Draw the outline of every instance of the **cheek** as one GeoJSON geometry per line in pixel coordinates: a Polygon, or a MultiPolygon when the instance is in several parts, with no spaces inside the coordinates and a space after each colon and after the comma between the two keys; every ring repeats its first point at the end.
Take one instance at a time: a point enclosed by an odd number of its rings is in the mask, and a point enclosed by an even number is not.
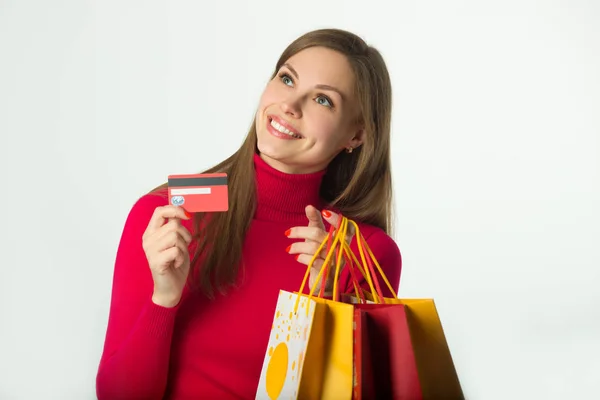
{"type": "Polygon", "coordinates": [[[327,115],[323,115],[319,113],[319,115],[314,115],[312,119],[312,129],[317,140],[329,144],[335,144],[340,142],[344,139],[345,133],[342,124],[337,119],[327,115]]]}
{"type": "Polygon", "coordinates": [[[269,83],[266,87],[261,96],[259,104],[260,108],[263,109],[276,102],[279,97],[277,89],[274,87],[273,83],[269,83]]]}

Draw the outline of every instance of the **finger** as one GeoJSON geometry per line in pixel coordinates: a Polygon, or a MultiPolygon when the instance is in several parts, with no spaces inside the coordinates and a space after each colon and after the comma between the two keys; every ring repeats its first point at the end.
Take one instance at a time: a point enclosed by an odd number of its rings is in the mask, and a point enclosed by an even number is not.
{"type": "Polygon", "coordinates": [[[160,242],[164,237],[171,236],[176,233],[181,225],[179,220],[175,218],[167,220],[167,222],[158,229],[151,233],[150,240],[154,242],[160,242]]]}
{"type": "Polygon", "coordinates": [[[156,257],[156,261],[155,265],[158,265],[159,267],[155,269],[157,273],[161,274],[165,274],[170,268],[173,263],[180,255],[181,249],[178,247],[171,247],[159,253],[156,257]]]}
{"type": "Polygon", "coordinates": [[[327,237],[327,233],[321,228],[305,226],[305,227],[301,226],[299,227],[295,227],[290,229],[288,233],[288,238],[306,239],[316,241],[320,243],[327,237]]]}
{"type": "Polygon", "coordinates": [[[324,260],[320,259],[317,259],[313,265],[313,267],[311,268],[309,280],[309,285],[311,289],[316,285],[316,286],[315,290],[320,289],[321,284],[323,276],[321,275],[319,278],[319,274],[324,263],[324,260]]]}
{"type": "Polygon", "coordinates": [[[308,225],[310,227],[315,227],[320,229],[325,230],[325,228],[321,214],[314,206],[310,205],[305,208],[305,212],[309,222],[308,225]]]}
{"type": "MultiPolygon", "coordinates": [[[[311,290],[316,285],[316,289],[320,289],[322,285],[323,281],[323,275],[325,271],[319,276],[324,263],[324,259],[316,259],[311,269],[310,273],[310,277],[309,281],[311,290]]],[[[326,272],[327,274],[325,281],[325,291],[332,287],[333,279],[336,270],[334,265],[330,265],[326,272]]]]}
{"type": "MultiPolygon", "coordinates": [[[[326,221],[337,229],[341,222],[341,215],[331,211],[327,210],[322,210],[322,214],[326,221]]],[[[353,224],[348,223],[347,227],[346,238],[347,242],[350,243],[355,234],[355,229],[353,224]]]]}
{"type": "Polygon", "coordinates": [[[154,212],[148,224],[148,228],[152,230],[156,230],[161,227],[165,223],[166,219],[173,218],[177,218],[187,220],[191,218],[191,214],[187,213],[182,207],[180,207],[169,205],[167,206],[157,207],[154,212]]]}
{"type": "Polygon", "coordinates": [[[186,247],[188,245],[184,238],[180,234],[178,231],[171,231],[173,232],[168,232],[164,235],[156,240],[155,244],[155,248],[157,252],[163,251],[171,247],[177,246],[179,242],[186,247]]]}
{"type": "Polygon", "coordinates": [[[188,229],[181,225],[177,227],[177,233],[181,236],[188,246],[190,244],[192,240],[192,236],[188,229]]]}
{"type": "MultiPolygon", "coordinates": [[[[309,240],[310,241],[298,242],[294,243],[288,247],[288,254],[304,254],[311,255],[315,254],[318,250],[320,246],[320,242],[309,240]]],[[[327,253],[325,248],[323,248],[318,256],[324,259],[327,253]]]]}
{"type": "Polygon", "coordinates": [[[164,237],[170,235],[175,232],[179,233],[179,234],[187,244],[190,244],[192,240],[192,236],[188,229],[184,227],[181,223],[179,219],[175,218],[169,220],[166,224],[159,228],[152,236],[156,238],[156,240],[160,240],[164,237]]]}
{"type": "Polygon", "coordinates": [[[182,251],[180,247],[179,246],[175,246],[175,249],[176,247],[178,251],[176,256],[173,261],[172,260],[171,266],[176,269],[180,267],[183,265],[184,259],[182,251]]]}
{"type": "Polygon", "coordinates": [[[180,267],[185,263],[186,259],[189,259],[189,254],[187,246],[182,240],[178,240],[174,246],[169,247],[164,250],[160,251],[156,258],[156,264],[161,266],[157,272],[164,273],[172,266],[176,268],[180,267]]]}
{"type": "MultiPolygon", "coordinates": [[[[296,261],[300,263],[308,266],[310,262],[314,255],[301,253],[296,255],[296,261]]],[[[316,270],[317,275],[319,273],[320,269],[323,265],[324,261],[324,259],[320,258],[316,258],[311,267],[311,272],[309,273],[313,274],[316,270]]]]}
{"type": "Polygon", "coordinates": [[[187,244],[180,241],[179,240],[176,246],[179,250],[178,255],[174,261],[174,268],[179,268],[185,264],[185,262],[189,260],[189,254],[187,244]]]}
{"type": "MultiPolygon", "coordinates": [[[[323,258],[317,257],[311,266],[311,274],[318,275],[325,261],[323,258]]],[[[305,254],[303,253],[296,256],[296,260],[300,263],[308,266],[313,256],[312,254],[305,254]]],[[[333,259],[329,263],[328,273],[329,277],[335,274],[335,263],[333,259]]],[[[340,266],[343,267],[343,265],[340,266]]]]}
{"type": "Polygon", "coordinates": [[[177,231],[181,225],[180,220],[176,218],[171,218],[173,219],[166,219],[166,223],[163,225],[158,229],[157,229],[153,235],[154,236],[158,238],[164,237],[166,235],[177,231]]]}

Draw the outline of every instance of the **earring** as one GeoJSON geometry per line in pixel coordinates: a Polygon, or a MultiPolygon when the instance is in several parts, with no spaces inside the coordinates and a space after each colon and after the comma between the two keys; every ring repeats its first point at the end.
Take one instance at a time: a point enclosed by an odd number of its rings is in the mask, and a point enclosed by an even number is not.
{"type": "Polygon", "coordinates": [[[353,149],[352,147],[348,147],[347,149],[346,147],[346,151],[348,154],[352,153],[353,149]]]}

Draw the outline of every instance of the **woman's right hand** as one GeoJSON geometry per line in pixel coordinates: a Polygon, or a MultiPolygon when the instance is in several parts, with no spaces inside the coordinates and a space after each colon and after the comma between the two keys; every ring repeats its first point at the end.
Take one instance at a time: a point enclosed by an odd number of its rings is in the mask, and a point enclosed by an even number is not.
{"type": "Polygon", "coordinates": [[[182,219],[188,220],[192,217],[182,208],[169,205],[156,208],[142,237],[143,247],[152,275],[154,283],[154,290],[152,299],[155,304],[165,307],[174,307],[179,303],[190,269],[190,259],[188,247],[192,239],[190,232],[180,223],[182,219]]]}

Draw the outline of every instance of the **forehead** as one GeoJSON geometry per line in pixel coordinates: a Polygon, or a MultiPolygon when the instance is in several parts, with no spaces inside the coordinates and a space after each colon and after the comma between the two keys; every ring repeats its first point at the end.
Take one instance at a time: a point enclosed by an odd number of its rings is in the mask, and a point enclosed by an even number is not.
{"type": "Polygon", "coordinates": [[[336,51],[322,47],[313,47],[302,50],[288,59],[286,63],[291,65],[297,71],[301,85],[328,85],[336,87],[346,95],[351,96],[353,92],[354,82],[354,75],[346,56],[336,51]]]}

